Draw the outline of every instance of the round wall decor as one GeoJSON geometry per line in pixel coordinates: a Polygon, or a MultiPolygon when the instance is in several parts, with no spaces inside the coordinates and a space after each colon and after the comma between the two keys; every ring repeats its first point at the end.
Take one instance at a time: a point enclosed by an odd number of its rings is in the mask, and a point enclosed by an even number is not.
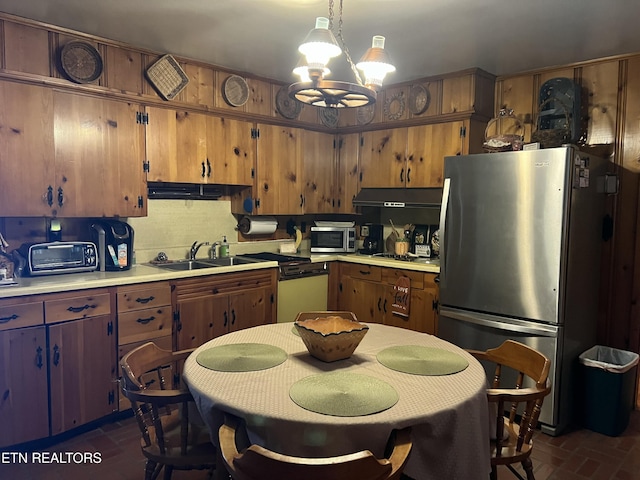
{"type": "Polygon", "coordinates": [[[237,75],[228,76],[223,83],[222,88],[223,97],[228,104],[235,107],[243,106],[247,102],[249,95],[249,89],[245,79],[237,75]]]}
{"type": "Polygon", "coordinates": [[[89,83],[98,79],[102,73],[103,69],[103,64],[102,59],[97,49],[91,44],[87,42],[76,41],[72,41],[63,46],[60,52],[60,66],[64,74],[71,80],[77,83],[89,83]]]}
{"type": "Polygon", "coordinates": [[[320,114],[320,118],[322,122],[326,127],[333,128],[337,127],[339,114],[338,113],[338,109],[334,108],[321,108],[319,112],[320,114]]]}
{"type": "Polygon", "coordinates": [[[375,104],[369,104],[369,105],[358,107],[356,111],[356,116],[358,124],[363,125],[369,124],[372,120],[374,116],[375,112],[375,104]]]}
{"type": "Polygon", "coordinates": [[[429,90],[421,84],[416,84],[411,87],[409,99],[409,108],[410,112],[414,115],[419,115],[423,113],[428,109],[430,105],[431,97],[429,90]]]}
{"type": "Polygon", "coordinates": [[[403,115],[405,110],[405,100],[404,96],[402,92],[399,92],[392,95],[385,100],[384,109],[384,113],[386,118],[390,120],[396,120],[400,119],[403,115]]]}
{"type": "Polygon", "coordinates": [[[293,99],[289,97],[288,92],[288,86],[285,85],[280,88],[276,95],[276,108],[278,113],[285,118],[290,119],[295,119],[300,113],[302,107],[300,103],[293,99]]]}

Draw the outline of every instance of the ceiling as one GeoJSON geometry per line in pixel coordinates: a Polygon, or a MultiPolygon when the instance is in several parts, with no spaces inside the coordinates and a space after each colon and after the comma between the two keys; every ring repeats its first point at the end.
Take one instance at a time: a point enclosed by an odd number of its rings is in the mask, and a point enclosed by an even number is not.
{"type": "MultiPolygon", "coordinates": [[[[634,0],[343,0],[343,34],[355,63],[369,46],[374,34],[385,35],[387,49],[397,69],[385,82],[394,83],[476,67],[501,75],[615,55],[640,52],[640,37],[637,33],[640,8],[634,0]]],[[[0,0],[0,11],[147,48],[285,82],[294,80],[291,71],[297,61],[297,46],[313,27],[317,16],[328,16],[328,0],[0,0]]],[[[332,79],[354,81],[344,56],[332,60],[332,79]]],[[[334,6],[336,24],[340,5],[337,0],[334,6]]]]}

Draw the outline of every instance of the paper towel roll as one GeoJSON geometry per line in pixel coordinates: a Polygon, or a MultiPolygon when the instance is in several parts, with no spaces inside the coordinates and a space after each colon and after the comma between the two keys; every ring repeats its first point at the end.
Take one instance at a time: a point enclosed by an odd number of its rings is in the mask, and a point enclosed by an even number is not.
{"type": "Polygon", "coordinates": [[[245,216],[238,222],[238,230],[242,233],[246,235],[272,234],[277,230],[278,223],[275,217],[261,216],[245,216]]]}

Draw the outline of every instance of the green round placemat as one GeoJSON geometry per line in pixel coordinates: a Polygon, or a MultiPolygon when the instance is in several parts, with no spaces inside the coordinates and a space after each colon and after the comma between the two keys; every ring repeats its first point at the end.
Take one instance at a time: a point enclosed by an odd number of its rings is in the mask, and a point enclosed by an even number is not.
{"type": "Polygon", "coordinates": [[[383,365],[393,370],[416,375],[428,375],[432,376],[447,375],[459,372],[467,368],[469,363],[466,359],[455,353],[443,349],[412,345],[405,345],[401,346],[395,346],[384,349],[377,354],[377,360],[383,365]]]}
{"type": "Polygon", "coordinates": [[[254,343],[238,343],[236,344],[221,345],[204,350],[197,355],[196,360],[200,365],[206,368],[218,371],[229,372],[244,372],[268,369],[283,363],[287,358],[287,353],[280,348],[271,345],[254,343]]]}
{"type": "Polygon", "coordinates": [[[396,404],[398,400],[398,394],[392,386],[381,380],[366,375],[342,372],[326,373],[306,377],[294,383],[289,390],[290,397],[296,404],[305,409],[313,412],[328,415],[343,417],[362,416],[376,413],[386,410],[396,404]]]}

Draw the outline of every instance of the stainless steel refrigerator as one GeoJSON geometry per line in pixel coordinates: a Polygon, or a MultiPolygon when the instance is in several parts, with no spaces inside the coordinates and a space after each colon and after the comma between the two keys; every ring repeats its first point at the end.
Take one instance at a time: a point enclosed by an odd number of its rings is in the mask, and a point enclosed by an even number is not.
{"type": "Polygon", "coordinates": [[[550,149],[445,157],[443,198],[440,221],[440,303],[438,335],[464,348],[485,349],[495,347],[510,338],[532,346],[546,355],[552,362],[551,376],[552,390],[544,402],[540,422],[543,431],[556,436],[571,422],[573,412],[579,408],[579,393],[576,382],[579,370],[578,355],[596,343],[596,325],[598,309],[600,258],[605,197],[596,186],[607,170],[607,161],[586,154],[569,145],[550,149]]]}

